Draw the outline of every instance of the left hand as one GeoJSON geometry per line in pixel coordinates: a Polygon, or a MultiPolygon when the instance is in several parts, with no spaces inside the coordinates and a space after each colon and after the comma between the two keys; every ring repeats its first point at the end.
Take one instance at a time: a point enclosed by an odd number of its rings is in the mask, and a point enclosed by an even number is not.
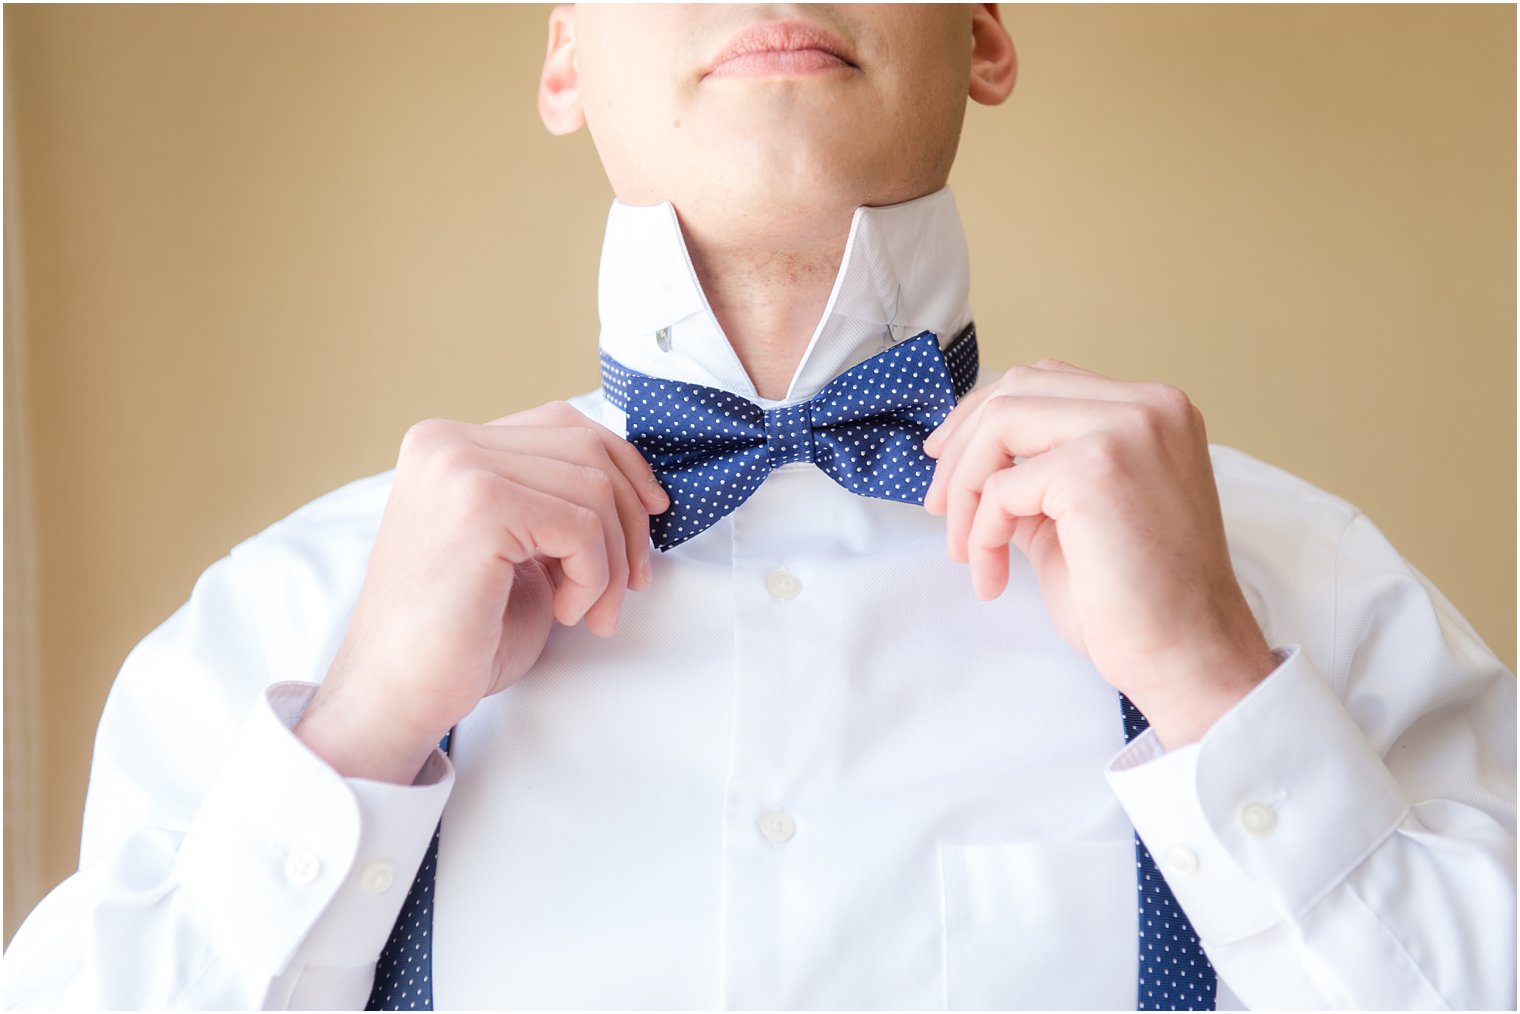
{"type": "Polygon", "coordinates": [[[1228,551],[1202,415],[1181,390],[1166,385],[1117,381],[1049,358],[1029,367],[1018,367],[966,397],[924,444],[938,464],[924,505],[931,514],[946,514],[949,557],[968,564],[978,598],[994,599],[1008,584],[1010,542],[1031,561],[1047,609],[1061,634],[1144,713],[1167,749],[1193,741],[1278,665],[1237,583],[1228,551]]]}

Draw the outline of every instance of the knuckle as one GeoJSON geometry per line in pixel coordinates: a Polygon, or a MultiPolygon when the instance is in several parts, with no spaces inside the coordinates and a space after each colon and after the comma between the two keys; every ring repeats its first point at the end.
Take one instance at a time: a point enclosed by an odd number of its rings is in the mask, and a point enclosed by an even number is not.
{"type": "Polygon", "coordinates": [[[587,416],[568,401],[562,399],[551,402],[546,406],[563,425],[585,427],[588,421],[587,416]]]}
{"type": "Polygon", "coordinates": [[[1147,385],[1150,399],[1158,407],[1169,414],[1179,417],[1189,416],[1192,404],[1186,393],[1176,386],[1165,383],[1154,383],[1147,385]]]}
{"type": "Polygon", "coordinates": [[[495,475],[479,470],[468,470],[459,475],[456,481],[455,494],[454,498],[460,509],[468,513],[481,512],[491,507],[496,503],[501,491],[501,483],[495,475]]]}
{"type": "Polygon", "coordinates": [[[440,442],[431,448],[430,458],[434,467],[447,474],[470,472],[474,467],[473,455],[469,446],[455,442],[440,442]]]}
{"type": "Polygon", "coordinates": [[[1206,424],[1204,414],[1196,404],[1190,403],[1189,410],[1190,408],[1189,416],[1191,424],[1198,433],[1202,434],[1206,432],[1206,424]]]}
{"type": "MultiPolygon", "coordinates": [[[[595,431],[583,425],[572,425],[567,427],[569,437],[577,451],[583,454],[591,454],[600,449],[601,441],[595,431]]],[[[585,417],[580,417],[583,423],[585,417]]]]}
{"type": "Polygon", "coordinates": [[[430,418],[415,423],[406,430],[401,443],[401,454],[407,456],[419,452],[424,452],[447,439],[454,425],[446,419],[430,418]]]}
{"type": "Polygon", "coordinates": [[[603,469],[588,465],[582,465],[577,468],[578,481],[600,496],[610,495],[613,489],[612,479],[603,469]]]}
{"type": "Polygon", "coordinates": [[[1083,450],[1084,463],[1088,470],[1100,478],[1116,476],[1124,470],[1124,445],[1122,440],[1114,434],[1104,432],[1093,434],[1084,441],[1083,450]]]}
{"type": "Polygon", "coordinates": [[[1009,393],[999,393],[987,399],[982,408],[983,412],[987,413],[989,419],[1001,422],[1019,410],[1021,404],[1019,396],[1009,393]]]}
{"type": "Polygon", "coordinates": [[[1068,362],[1059,358],[1049,357],[1045,357],[1032,364],[1032,368],[1042,370],[1054,370],[1075,368],[1068,362]]]}
{"type": "Polygon", "coordinates": [[[1163,409],[1147,403],[1137,403],[1128,405],[1126,430],[1144,440],[1157,440],[1162,438],[1169,428],[1168,413],[1163,409]]]}
{"type": "Polygon", "coordinates": [[[610,552],[608,559],[609,575],[610,579],[619,590],[623,589],[626,585],[630,572],[631,574],[630,562],[626,552],[610,552]]]}
{"type": "Polygon", "coordinates": [[[1035,379],[1038,375],[1038,371],[1035,366],[1018,365],[1007,370],[1003,376],[1002,381],[1005,386],[1011,386],[1025,384],[1035,379]]]}
{"type": "Polygon", "coordinates": [[[593,541],[599,539],[604,531],[601,519],[597,512],[589,508],[577,505],[572,508],[567,519],[569,526],[577,538],[587,541],[593,541]]]}
{"type": "Polygon", "coordinates": [[[1001,469],[989,477],[985,490],[991,496],[993,501],[996,506],[1004,496],[1015,488],[1018,478],[1013,467],[1001,469]]]}

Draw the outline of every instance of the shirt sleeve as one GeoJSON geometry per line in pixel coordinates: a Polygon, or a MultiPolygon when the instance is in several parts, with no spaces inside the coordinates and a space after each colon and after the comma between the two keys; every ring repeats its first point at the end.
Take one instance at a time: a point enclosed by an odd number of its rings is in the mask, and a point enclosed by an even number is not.
{"type": "Polygon", "coordinates": [[[1505,1009],[1515,1005],[1515,681],[1450,604],[1392,549],[1365,516],[1356,516],[1340,538],[1331,575],[1334,626],[1329,657],[1318,661],[1297,644],[1279,651],[1280,667],[1194,744],[1166,753],[1151,732],[1139,736],[1112,761],[1107,777],[1190,920],[1223,982],[1248,1008],[1505,1009]]]}
{"type": "Polygon", "coordinates": [[[454,778],[447,758],[436,750],[410,787],[342,777],[301,743],[292,730],[316,687],[310,682],[269,683],[266,638],[287,636],[263,628],[251,603],[280,592],[278,575],[235,554],[206,571],[187,604],[133,651],[112,689],[97,737],[80,870],[47,896],[19,929],[4,958],[4,994],[7,1007],[260,1009],[264,1008],[363,1008],[376,962],[435,829],[454,778]]]}

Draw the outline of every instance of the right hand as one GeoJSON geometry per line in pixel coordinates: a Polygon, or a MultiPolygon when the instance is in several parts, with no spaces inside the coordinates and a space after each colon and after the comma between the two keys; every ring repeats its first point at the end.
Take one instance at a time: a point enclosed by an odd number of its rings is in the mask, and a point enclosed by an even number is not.
{"type": "Polygon", "coordinates": [[[568,626],[582,621],[599,636],[612,635],[626,591],[650,585],[648,515],[668,509],[668,497],[637,449],[565,402],[555,402],[482,425],[429,419],[412,427],[402,442],[393,485],[380,525],[357,606],[330,670],[296,729],[297,736],[344,775],[409,784],[441,736],[486,697],[513,684],[537,661],[555,620],[568,626]]]}

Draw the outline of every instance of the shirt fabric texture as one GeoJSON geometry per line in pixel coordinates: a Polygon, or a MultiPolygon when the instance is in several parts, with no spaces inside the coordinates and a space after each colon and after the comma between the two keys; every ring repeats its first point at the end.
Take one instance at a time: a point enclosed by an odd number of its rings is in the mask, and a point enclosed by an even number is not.
{"type": "MultiPolygon", "coordinates": [[[[432,917],[434,997],[441,1008],[1133,1008],[1137,954],[1134,831],[1138,830],[1218,970],[1220,1008],[1513,1008],[1515,1001],[1515,680],[1444,597],[1349,503],[1235,450],[1211,447],[1234,570],[1281,666],[1194,744],[1167,753],[1148,731],[1126,746],[1114,690],[1053,629],[1028,565],[1015,553],[1008,591],[984,604],[945,552],[944,522],[914,505],[855,497],[806,462],[778,467],[743,505],[696,538],[652,559],[652,588],[629,595],[614,638],[557,626],[533,672],[472,711],[408,787],[340,777],[290,732],[341,642],[393,477],[385,472],[329,493],[238,546],[203,574],[186,604],[133,650],[112,690],[98,733],[78,873],[52,892],[19,930],[3,964],[7,1006],[361,1008],[411,880],[442,820],[432,917]]],[[[856,213],[835,292],[783,401],[760,400],[705,302],[670,206],[612,206],[600,275],[601,349],[634,370],[735,392],[767,408],[798,401],[891,342],[929,329],[946,341],[971,320],[966,247],[950,193],[856,213]]],[[[572,403],[620,434],[623,416],[593,390],[572,403]]]]}

